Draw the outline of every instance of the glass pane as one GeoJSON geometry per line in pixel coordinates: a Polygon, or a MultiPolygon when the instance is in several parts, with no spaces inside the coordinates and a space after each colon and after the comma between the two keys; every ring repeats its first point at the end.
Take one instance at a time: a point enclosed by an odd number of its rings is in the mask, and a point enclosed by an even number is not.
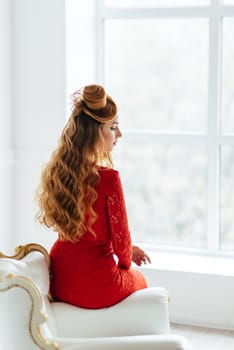
{"type": "Polygon", "coordinates": [[[207,180],[207,155],[205,149],[169,145],[127,143],[123,139],[115,151],[115,158],[119,160],[115,162],[116,168],[119,169],[122,178],[127,205],[130,227],[134,241],[156,244],[198,247],[205,247],[206,243],[206,228],[207,180]]]}
{"type": "Polygon", "coordinates": [[[152,6],[157,7],[166,7],[170,6],[171,7],[184,6],[188,7],[189,6],[201,6],[209,4],[209,0],[105,0],[105,5],[111,7],[148,7],[152,6]]]}
{"type": "Polygon", "coordinates": [[[162,19],[160,20],[111,20],[106,22],[106,52],[107,56],[106,67],[106,81],[110,92],[116,97],[120,109],[121,123],[124,128],[156,129],[160,131],[183,132],[206,132],[207,116],[208,36],[208,23],[206,19],[162,19]]]}
{"type": "Polygon", "coordinates": [[[234,0],[223,0],[223,4],[226,5],[234,5],[234,0]]]}
{"type": "Polygon", "coordinates": [[[234,251],[234,212],[233,214],[234,208],[234,190],[233,192],[234,184],[234,147],[228,146],[222,147],[221,158],[221,249],[226,250],[230,250],[234,251]]]}
{"type": "Polygon", "coordinates": [[[225,133],[234,133],[234,64],[233,66],[234,58],[234,47],[233,43],[234,25],[234,18],[225,18],[223,24],[223,80],[222,103],[222,131],[225,133]]]}

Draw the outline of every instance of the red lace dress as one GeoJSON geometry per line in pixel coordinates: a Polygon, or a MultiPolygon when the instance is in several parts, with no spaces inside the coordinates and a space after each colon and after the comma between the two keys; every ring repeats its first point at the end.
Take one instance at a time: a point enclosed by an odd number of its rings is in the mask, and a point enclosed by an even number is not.
{"type": "Polygon", "coordinates": [[[51,291],[55,299],[86,308],[103,308],[117,303],[135,291],[147,287],[144,276],[138,271],[131,268],[131,258],[132,254],[131,241],[127,218],[123,191],[118,171],[112,169],[102,168],[99,170],[100,178],[97,187],[98,198],[94,207],[97,214],[97,220],[93,226],[96,236],[96,238],[88,232],[78,242],[73,243],[66,241],[57,240],[50,251],[52,272],[51,291]]]}

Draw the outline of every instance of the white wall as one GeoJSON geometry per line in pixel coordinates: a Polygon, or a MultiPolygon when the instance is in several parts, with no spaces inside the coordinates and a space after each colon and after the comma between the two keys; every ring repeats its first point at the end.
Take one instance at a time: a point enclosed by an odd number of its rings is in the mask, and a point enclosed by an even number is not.
{"type": "Polygon", "coordinates": [[[47,244],[52,240],[53,233],[49,233],[42,229],[37,227],[34,220],[34,192],[39,179],[42,164],[47,160],[52,149],[55,145],[61,129],[65,121],[65,0],[59,0],[9,0],[0,0],[0,48],[1,52],[0,71],[0,120],[1,124],[0,133],[0,189],[1,193],[0,202],[0,220],[1,224],[0,237],[0,250],[11,253],[16,245],[35,241],[47,244]]]}
{"type": "Polygon", "coordinates": [[[168,291],[171,297],[169,308],[171,321],[177,323],[211,327],[225,329],[234,329],[234,319],[233,315],[234,309],[234,301],[233,297],[234,283],[234,278],[233,259],[229,258],[223,259],[201,256],[192,256],[181,254],[171,253],[155,252],[154,254],[150,253],[152,257],[152,265],[148,265],[139,269],[144,273],[150,287],[158,285],[165,287],[168,291]]]}
{"type": "Polygon", "coordinates": [[[49,248],[56,237],[55,233],[47,230],[37,224],[34,218],[36,211],[34,196],[36,187],[38,183],[42,166],[48,159],[57,142],[59,136],[70,111],[70,102],[69,95],[80,87],[95,81],[95,0],[84,1],[76,0],[0,0],[0,116],[0,228],[0,250],[10,254],[17,245],[32,242],[38,242],[49,248]]]}
{"type": "Polygon", "coordinates": [[[13,86],[12,101],[13,99],[12,124],[12,133],[14,142],[15,160],[14,166],[13,231],[14,238],[13,245],[31,242],[39,242],[47,245],[55,236],[37,226],[34,219],[35,212],[34,207],[34,192],[38,183],[42,164],[46,162],[53,148],[56,144],[58,136],[65,122],[65,0],[59,0],[14,0],[12,10],[12,32],[13,54],[12,58],[13,86]]]}
{"type": "Polygon", "coordinates": [[[11,2],[7,0],[0,0],[0,243],[1,241],[0,250],[2,250],[11,244],[12,236],[12,225],[11,221],[12,213],[12,160],[13,156],[12,147],[11,122],[11,59],[12,55],[11,48],[11,2]]]}

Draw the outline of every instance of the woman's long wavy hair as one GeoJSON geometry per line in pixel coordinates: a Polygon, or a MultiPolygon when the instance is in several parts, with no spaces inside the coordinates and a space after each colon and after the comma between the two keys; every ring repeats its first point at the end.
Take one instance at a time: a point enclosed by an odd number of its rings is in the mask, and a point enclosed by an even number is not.
{"type": "Polygon", "coordinates": [[[93,206],[97,198],[96,187],[99,177],[97,164],[105,165],[109,167],[113,166],[110,153],[100,151],[100,145],[102,141],[102,137],[101,133],[102,125],[111,120],[117,115],[117,109],[116,104],[100,85],[89,85],[73,94],[73,104],[72,113],[62,132],[57,149],[54,151],[50,160],[43,168],[41,176],[41,180],[36,192],[36,198],[39,208],[36,217],[40,223],[58,232],[60,239],[72,241],[78,241],[87,230],[95,235],[92,228],[97,216],[94,210],[93,206]]]}

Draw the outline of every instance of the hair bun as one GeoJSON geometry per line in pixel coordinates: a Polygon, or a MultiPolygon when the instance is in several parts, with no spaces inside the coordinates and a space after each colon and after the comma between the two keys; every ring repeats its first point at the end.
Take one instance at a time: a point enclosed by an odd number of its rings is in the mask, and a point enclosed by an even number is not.
{"type": "Polygon", "coordinates": [[[107,100],[106,92],[105,91],[103,87],[99,85],[89,85],[85,87],[83,91],[83,101],[87,107],[91,110],[97,110],[102,108],[105,107],[107,100]]]}

